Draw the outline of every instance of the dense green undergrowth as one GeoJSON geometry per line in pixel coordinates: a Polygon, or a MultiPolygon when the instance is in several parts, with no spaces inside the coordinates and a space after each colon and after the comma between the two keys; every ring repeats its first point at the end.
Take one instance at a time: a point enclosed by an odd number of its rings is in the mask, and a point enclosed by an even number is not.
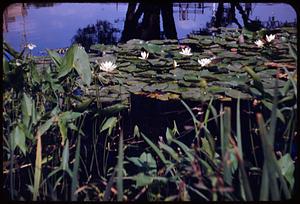
{"type": "Polygon", "coordinates": [[[10,200],[62,200],[125,201],[144,200],[153,201],[204,200],[208,201],[237,200],[249,201],[254,200],[276,200],[291,199],[294,195],[295,140],[297,119],[297,106],[296,71],[292,72],[284,67],[280,67],[287,75],[284,86],[278,88],[278,77],[273,78],[275,84],[274,93],[265,93],[260,79],[251,68],[245,68],[256,88],[256,95],[261,97],[252,99],[258,108],[252,114],[255,121],[249,131],[249,135],[242,135],[241,126],[246,120],[241,118],[241,103],[242,92],[233,92],[236,111],[221,101],[220,107],[214,107],[215,98],[211,97],[206,103],[207,107],[198,117],[200,112],[188,106],[186,101],[176,98],[190,115],[191,121],[189,140],[185,140],[186,135],[178,129],[175,120],[171,127],[167,127],[164,135],[156,139],[150,135],[146,135],[135,125],[125,132],[125,112],[131,109],[129,103],[102,104],[100,90],[96,89],[96,96],[81,98],[77,91],[78,86],[90,87],[91,85],[102,86],[113,83],[121,92],[123,83],[115,79],[113,74],[108,75],[98,71],[99,75],[95,78],[91,70],[98,70],[97,64],[91,64],[87,53],[77,45],[73,45],[63,57],[48,49],[51,62],[38,67],[35,60],[25,48],[20,54],[4,43],[3,71],[3,188],[10,200]],[[258,147],[250,143],[252,152],[245,152],[242,145],[245,137],[256,137],[260,142],[258,147]],[[213,135],[209,125],[213,122],[218,129],[219,135],[213,135]],[[255,159],[259,158],[263,162],[251,162],[245,155],[251,154],[255,159]],[[285,129],[280,134],[276,134],[279,129],[285,129]],[[256,154],[255,148],[262,150],[256,154]]]}

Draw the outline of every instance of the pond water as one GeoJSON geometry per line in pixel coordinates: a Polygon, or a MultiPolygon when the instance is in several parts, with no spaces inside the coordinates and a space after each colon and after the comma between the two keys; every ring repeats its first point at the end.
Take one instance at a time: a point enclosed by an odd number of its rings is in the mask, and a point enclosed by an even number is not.
{"type": "MultiPolygon", "coordinates": [[[[3,12],[3,38],[17,50],[19,50],[27,43],[34,43],[38,47],[32,51],[34,55],[42,55],[46,48],[53,49],[61,48],[70,46],[74,42],[81,43],[88,50],[90,45],[95,43],[114,44],[122,40],[123,31],[126,23],[126,15],[129,3],[45,3],[43,4],[12,4],[3,12]]],[[[175,25],[171,35],[181,39],[187,37],[188,34],[193,33],[199,34],[204,33],[209,33],[209,28],[222,26],[227,27],[244,27],[245,22],[253,22],[259,21],[262,27],[267,27],[269,28],[296,24],[296,11],[288,4],[253,3],[239,4],[231,9],[231,5],[224,2],[223,6],[217,3],[173,3],[171,15],[175,25]]],[[[158,14],[158,35],[148,37],[148,39],[162,38],[166,38],[162,15],[158,14]]],[[[137,26],[142,30],[150,26],[145,24],[143,15],[138,19],[137,26]]],[[[134,38],[143,38],[142,34],[138,37],[132,29],[122,41],[134,38]]]]}

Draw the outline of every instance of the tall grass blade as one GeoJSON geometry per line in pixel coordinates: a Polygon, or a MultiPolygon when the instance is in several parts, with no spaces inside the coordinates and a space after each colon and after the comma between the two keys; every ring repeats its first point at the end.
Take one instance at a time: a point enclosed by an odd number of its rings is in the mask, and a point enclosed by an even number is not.
{"type": "Polygon", "coordinates": [[[195,134],[196,138],[198,136],[200,131],[198,126],[200,122],[198,121],[192,111],[186,103],[182,100],[181,101],[181,102],[185,107],[188,111],[192,117],[195,129],[195,134]]]}
{"type": "Polygon", "coordinates": [[[271,121],[269,135],[268,139],[269,138],[270,145],[272,146],[274,145],[275,133],[276,127],[276,123],[277,119],[276,114],[278,102],[278,92],[279,94],[278,87],[278,80],[276,77],[275,82],[275,84],[274,95],[272,108],[271,121]]]}
{"type": "Polygon", "coordinates": [[[77,199],[77,194],[75,194],[76,189],[78,185],[78,173],[80,161],[80,157],[81,141],[81,135],[82,133],[80,132],[83,124],[85,120],[86,114],[85,114],[80,124],[78,131],[78,140],[76,148],[75,156],[75,160],[72,175],[74,176],[72,176],[71,193],[71,201],[76,201],[77,199]]]}
{"type": "Polygon", "coordinates": [[[225,107],[224,110],[224,136],[222,146],[221,146],[223,154],[222,155],[224,167],[224,180],[228,185],[232,185],[232,181],[231,168],[230,164],[228,162],[229,157],[227,157],[227,155],[229,152],[227,150],[229,146],[229,139],[231,136],[231,110],[229,107],[225,107]]]}
{"type": "Polygon", "coordinates": [[[124,158],[123,141],[123,130],[121,130],[120,133],[119,148],[118,155],[117,172],[117,188],[118,192],[117,195],[117,199],[118,201],[122,201],[123,199],[123,162],[124,158]]]}
{"type": "Polygon", "coordinates": [[[78,134],[78,138],[75,155],[75,160],[72,174],[73,174],[72,178],[71,191],[71,201],[76,201],[77,199],[77,193],[75,196],[75,192],[78,185],[78,174],[80,159],[80,154],[81,138],[81,134],[78,134]]]}
{"type": "Polygon", "coordinates": [[[288,78],[292,84],[294,89],[294,92],[297,99],[297,85],[294,79],[293,78],[293,77],[289,71],[284,67],[283,68],[286,74],[287,73],[288,74],[288,78]]]}
{"type": "MultiPolygon", "coordinates": [[[[236,115],[236,131],[238,147],[239,154],[241,158],[242,161],[243,159],[242,140],[241,135],[241,125],[240,108],[240,94],[238,94],[237,104],[236,115]]],[[[245,198],[245,191],[243,181],[245,179],[242,179],[243,175],[243,171],[244,170],[240,169],[244,167],[240,167],[239,169],[240,175],[239,173],[240,181],[241,195],[244,200],[245,198]]]]}
{"type": "Polygon", "coordinates": [[[221,154],[222,158],[223,158],[225,154],[224,143],[224,116],[223,105],[221,102],[220,107],[220,114],[221,112],[220,117],[220,133],[221,149],[221,154]]]}
{"type": "Polygon", "coordinates": [[[41,175],[42,159],[42,152],[41,135],[39,131],[37,133],[37,146],[36,153],[35,168],[34,179],[33,196],[33,201],[36,201],[38,196],[39,196],[39,191],[41,175]]]}
{"type": "Polygon", "coordinates": [[[280,195],[279,190],[277,183],[277,175],[278,177],[286,199],[290,199],[291,197],[288,187],[285,180],[284,179],[273,150],[273,148],[267,138],[268,136],[262,114],[258,113],[257,114],[257,119],[259,126],[259,127],[262,143],[264,154],[265,162],[267,162],[268,168],[268,172],[270,180],[270,187],[272,200],[278,200],[280,199],[280,195]]]}
{"type": "Polygon", "coordinates": [[[269,196],[269,181],[268,168],[267,163],[264,163],[263,168],[262,174],[262,178],[260,190],[260,195],[259,200],[262,201],[267,201],[269,196]]]}

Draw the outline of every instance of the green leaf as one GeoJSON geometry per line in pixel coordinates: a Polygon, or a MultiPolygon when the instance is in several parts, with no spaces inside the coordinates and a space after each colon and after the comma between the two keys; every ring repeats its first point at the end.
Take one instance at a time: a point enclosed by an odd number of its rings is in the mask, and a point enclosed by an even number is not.
{"type": "Polygon", "coordinates": [[[132,136],[136,137],[137,135],[137,138],[140,138],[140,133],[139,129],[137,125],[135,125],[134,128],[134,135],[132,136]]]}
{"type": "Polygon", "coordinates": [[[295,60],[297,63],[297,52],[295,48],[296,47],[294,47],[289,43],[288,42],[289,52],[289,53],[295,60]]]}
{"type": "Polygon", "coordinates": [[[103,125],[100,130],[100,132],[102,132],[108,129],[108,134],[111,135],[113,129],[116,125],[118,120],[117,117],[111,117],[107,119],[103,125]]]}
{"type": "Polygon", "coordinates": [[[168,163],[169,163],[164,156],[157,146],[142,133],[141,134],[142,136],[147,143],[155,152],[163,162],[166,166],[168,163]]]}
{"type": "Polygon", "coordinates": [[[56,51],[47,49],[47,51],[50,57],[54,63],[55,63],[56,67],[60,67],[62,63],[62,57],[60,57],[58,53],[56,51]]]}
{"type": "MultiPolygon", "coordinates": [[[[284,116],[280,110],[281,109],[276,108],[276,114],[277,118],[278,118],[284,123],[285,123],[285,119],[284,116]]],[[[266,108],[267,107],[271,112],[272,110],[272,106],[273,104],[269,102],[265,101],[267,100],[262,100],[262,102],[266,108]]]]}
{"type": "Polygon", "coordinates": [[[89,58],[86,52],[77,45],[75,43],[67,52],[62,61],[61,66],[59,66],[59,70],[58,78],[60,78],[66,75],[74,68],[77,72],[84,83],[89,86],[91,82],[91,78],[92,78],[90,65],[89,60],[89,58]]]}
{"type": "Polygon", "coordinates": [[[77,105],[75,105],[77,106],[73,109],[78,112],[83,112],[87,110],[90,105],[95,99],[96,98],[91,98],[84,100],[84,101],[77,105]]]}
{"type": "Polygon", "coordinates": [[[59,129],[62,137],[61,144],[62,145],[64,145],[65,141],[67,138],[67,128],[66,123],[67,125],[66,121],[63,120],[59,118],[58,123],[59,129]]]}
{"type": "Polygon", "coordinates": [[[49,119],[45,122],[45,123],[38,128],[38,131],[40,135],[42,135],[50,128],[53,123],[54,117],[53,117],[49,119]]]}
{"type": "Polygon", "coordinates": [[[190,162],[194,160],[194,157],[192,153],[191,154],[191,149],[189,148],[183,143],[175,139],[173,139],[172,142],[176,143],[184,152],[188,157],[188,159],[190,162]]]}
{"type": "Polygon", "coordinates": [[[124,154],[124,150],[123,145],[124,147],[123,140],[123,132],[121,129],[120,136],[118,152],[117,170],[117,188],[118,192],[117,195],[117,199],[118,201],[122,201],[123,199],[123,172],[124,154]]]}
{"type": "Polygon", "coordinates": [[[289,184],[290,189],[292,190],[294,185],[295,178],[294,177],[294,173],[295,167],[294,162],[291,157],[290,154],[285,154],[285,155],[281,157],[278,161],[278,163],[280,167],[282,174],[289,184]]]}
{"type": "Polygon", "coordinates": [[[13,141],[13,145],[12,149],[14,150],[17,147],[19,147],[25,156],[26,154],[26,142],[25,144],[26,137],[24,132],[23,129],[18,126],[20,125],[16,126],[14,130],[12,132],[13,141]]]}
{"type": "Polygon", "coordinates": [[[225,91],[225,94],[230,97],[237,99],[239,98],[244,99],[249,99],[251,96],[242,92],[238,90],[232,89],[227,89],[229,90],[225,91]]]}
{"type": "Polygon", "coordinates": [[[22,106],[22,112],[23,116],[30,117],[32,113],[32,104],[33,102],[31,98],[25,93],[23,93],[22,106]]]}
{"type": "Polygon", "coordinates": [[[147,52],[152,53],[160,53],[162,49],[160,45],[158,45],[150,43],[147,43],[142,46],[147,52]]]}
{"type": "Polygon", "coordinates": [[[172,141],[173,137],[172,131],[168,128],[167,127],[166,134],[166,138],[169,145],[172,141]]]}
{"type": "Polygon", "coordinates": [[[75,112],[68,111],[61,113],[59,116],[60,119],[66,122],[69,122],[70,120],[74,120],[81,116],[82,114],[83,113],[75,112]]]}
{"type": "Polygon", "coordinates": [[[61,166],[62,170],[63,170],[67,171],[69,168],[69,142],[67,138],[65,145],[64,144],[64,148],[62,156],[62,161],[61,166]]]}
{"type": "Polygon", "coordinates": [[[39,192],[41,176],[42,166],[42,149],[41,134],[38,133],[37,136],[37,145],[36,150],[35,167],[34,178],[33,195],[33,201],[36,201],[38,196],[39,196],[39,192]]]}
{"type": "Polygon", "coordinates": [[[80,77],[85,84],[89,86],[91,83],[92,77],[90,65],[89,61],[89,57],[86,52],[82,49],[78,47],[77,48],[75,53],[74,62],[75,68],[80,77]]]}
{"type": "Polygon", "coordinates": [[[132,178],[136,181],[136,185],[137,187],[141,187],[149,185],[153,182],[153,177],[151,176],[145,175],[144,173],[140,173],[138,174],[132,178]]]}
{"type": "Polygon", "coordinates": [[[208,155],[210,159],[214,159],[214,152],[213,152],[207,139],[205,138],[201,138],[202,144],[202,148],[208,155]]]}
{"type": "Polygon", "coordinates": [[[178,154],[170,147],[167,145],[160,142],[159,143],[159,147],[167,152],[172,158],[178,162],[179,160],[178,154]]]}

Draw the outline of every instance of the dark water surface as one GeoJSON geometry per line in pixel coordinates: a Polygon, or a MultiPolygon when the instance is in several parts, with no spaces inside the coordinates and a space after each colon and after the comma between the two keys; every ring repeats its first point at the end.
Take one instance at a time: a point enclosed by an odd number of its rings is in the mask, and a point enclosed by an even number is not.
{"type": "Polygon", "coordinates": [[[163,8],[156,5],[148,4],[142,8],[140,4],[135,5],[135,10],[133,10],[137,15],[139,8],[142,11],[138,17],[136,23],[132,26],[126,17],[127,10],[134,7],[127,3],[45,3],[43,4],[13,4],[9,6],[3,14],[3,34],[4,40],[11,44],[15,49],[19,50],[27,43],[34,43],[38,47],[32,51],[34,55],[39,55],[43,54],[46,48],[55,49],[69,46],[75,42],[80,43],[88,50],[89,46],[96,43],[113,44],[133,38],[139,38],[147,40],[152,39],[175,38],[181,39],[192,33],[198,33],[209,34],[209,28],[222,26],[235,28],[242,27],[249,23],[250,28],[257,29],[261,27],[271,28],[288,25],[296,25],[296,12],[290,5],[279,3],[274,4],[268,3],[244,3],[233,5],[226,3],[222,4],[216,3],[174,3],[163,8]],[[123,31],[125,26],[128,32],[123,31]],[[154,22],[146,19],[152,18],[154,22]],[[161,12],[165,9],[165,15],[161,12]],[[254,26],[250,23],[254,21],[254,26]],[[257,22],[260,24],[257,28],[257,22]]]}

